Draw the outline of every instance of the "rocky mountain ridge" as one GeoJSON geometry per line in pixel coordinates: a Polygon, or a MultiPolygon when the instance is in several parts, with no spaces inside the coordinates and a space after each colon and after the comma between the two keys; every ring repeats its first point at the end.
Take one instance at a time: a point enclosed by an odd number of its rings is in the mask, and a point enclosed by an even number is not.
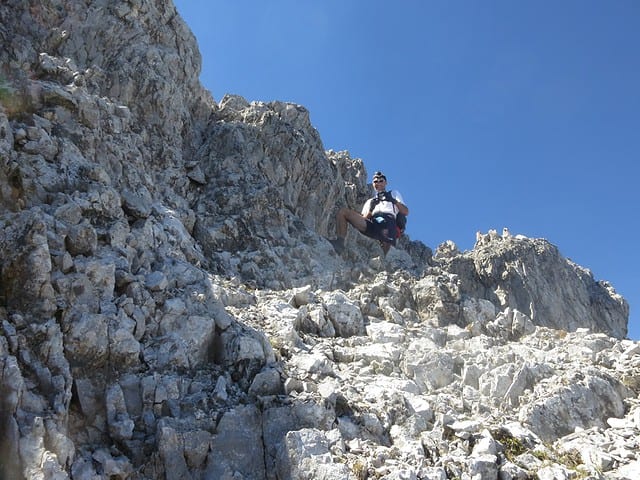
{"type": "Polygon", "coordinates": [[[635,479],[640,475],[637,440],[640,429],[640,344],[626,339],[629,306],[609,285],[563,257],[548,241],[493,231],[479,235],[472,251],[460,252],[450,241],[432,249],[405,236],[385,259],[375,243],[351,232],[345,255],[337,257],[326,239],[334,230],[334,211],[341,206],[359,207],[370,192],[364,162],[343,152],[326,151],[305,107],[279,102],[250,102],[229,94],[216,103],[197,81],[201,61],[194,38],[170,1],[6,1],[1,4],[0,167],[0,478],[84,479],[473,479],[635,479]]]}

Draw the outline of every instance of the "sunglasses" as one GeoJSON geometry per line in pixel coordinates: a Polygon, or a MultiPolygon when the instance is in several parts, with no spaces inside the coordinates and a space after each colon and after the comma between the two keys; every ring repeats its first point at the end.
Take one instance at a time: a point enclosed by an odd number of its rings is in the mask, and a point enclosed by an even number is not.
{"type": "Polygon", "coordinates": [[[373,183],[381,183],[385,181],[384,179],[375,179],[374,178],[373,183]]]}

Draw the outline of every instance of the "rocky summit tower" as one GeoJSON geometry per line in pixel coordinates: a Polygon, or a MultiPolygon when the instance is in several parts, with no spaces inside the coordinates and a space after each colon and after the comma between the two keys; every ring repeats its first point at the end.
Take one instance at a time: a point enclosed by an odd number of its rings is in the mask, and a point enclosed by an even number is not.
{"type": "Polygon", "coordinates": [[[339,258],[327,240],[338,207],[360,205],[367,195],[365,165],[345,152],[326,151],[303,106],[277,102],[250,102],[232,94],[217,101],[198,82],[201,60],[194,38],[170,1],[2,1],[0,10],[0,478],[58,480],[133,479],[253,480],[350,479],[503,480],[640,479],[640,345],[627,339],[628,304],[610,286],[567,259],[551,243],[504,232],[479,233],[474,249],[462,253],[450,241],[432,249],[405,236],[385,258],[375,253],[376,243],[354,234],[339,258]]]}

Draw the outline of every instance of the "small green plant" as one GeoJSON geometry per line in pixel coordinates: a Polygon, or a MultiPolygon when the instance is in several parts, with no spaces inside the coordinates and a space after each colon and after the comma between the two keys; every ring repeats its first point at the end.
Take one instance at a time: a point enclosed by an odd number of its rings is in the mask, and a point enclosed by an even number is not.
{"type": "Polygon", "coordinates": [[[4,103],[8,101],[15,92],[15,90],[8,82],[4,77],[0,76],[0,102],[4,103]]]}
{"type": "Polygon", "coordinates": [[[544,461],[551,461],[552,458],[546,450],[534,450],[531,452],[533,456],[539,460],[544,461]]]}
{"type": "Polygon", "coordinates": [[[8,80],[4,76],[0,75],[0,105],[11,119],[19,115],[27,113],[31,110],[29,99],[28,97],[15,83],[8,80]]]}
{"type": "Polygon", "coordinates": [[[367,478],[368,474],[366,464],[359,459],[357,459],[352,465],[352,470],[357,480],[364,480],[367,478]]]}
{"type": "Polygon", "coordinates": [[[496,440],[502,445],[504,450],[504,454],[509,461],[513,461],[518,456],[523,454],[529,450],[527,448],[520,439],[516,438],[506,431],[501,429],[493,433],[496,440]]]}
{"type": "Polygon", "coordinates": [[[507,459],[513,461],[515,457],[524,454],[527,450],[523,443],[519,439],[512,437],[505,437],[501,442],[504,448],[504,453],[507,459]]]}
{"type": "Polygon", "coordinates": [[[559,454],[557,461],[562,464],[569,468],[574,469],[583,463],[580,453],[576,449],[572,449],[566,451],[559,454]]]}
{"type": "Polygon", "coordinates": [[[580,453],[577,450],[573,449],[560,452],[547,444],[546,449],[535,450],[531,453],[538,459],[548,464],[555,463],[566,467],[571,470],[577,475],[576,479],[583,478],[587,475],[588,477],[588,469],[585,469],[580,453]]]}
{"type": "Polygon", "coordinates": [[[634,375],[626,374],[622,376],[621,380],[623,384],[624,385],[632,390],[637,393],[640,393],[640,377],[634,375]]]}

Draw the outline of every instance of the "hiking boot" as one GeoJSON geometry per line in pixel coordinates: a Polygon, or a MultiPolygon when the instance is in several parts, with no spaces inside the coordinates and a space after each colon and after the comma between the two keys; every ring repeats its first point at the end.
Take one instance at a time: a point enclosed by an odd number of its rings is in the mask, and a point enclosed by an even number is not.
{"type": "Polygon", "coordinates": [[[341,255],[344,251],[345,247],[344,246],[344,239],[339,237],[334,240],[329,240],[335,251],[338,255],[341,255]]]}

